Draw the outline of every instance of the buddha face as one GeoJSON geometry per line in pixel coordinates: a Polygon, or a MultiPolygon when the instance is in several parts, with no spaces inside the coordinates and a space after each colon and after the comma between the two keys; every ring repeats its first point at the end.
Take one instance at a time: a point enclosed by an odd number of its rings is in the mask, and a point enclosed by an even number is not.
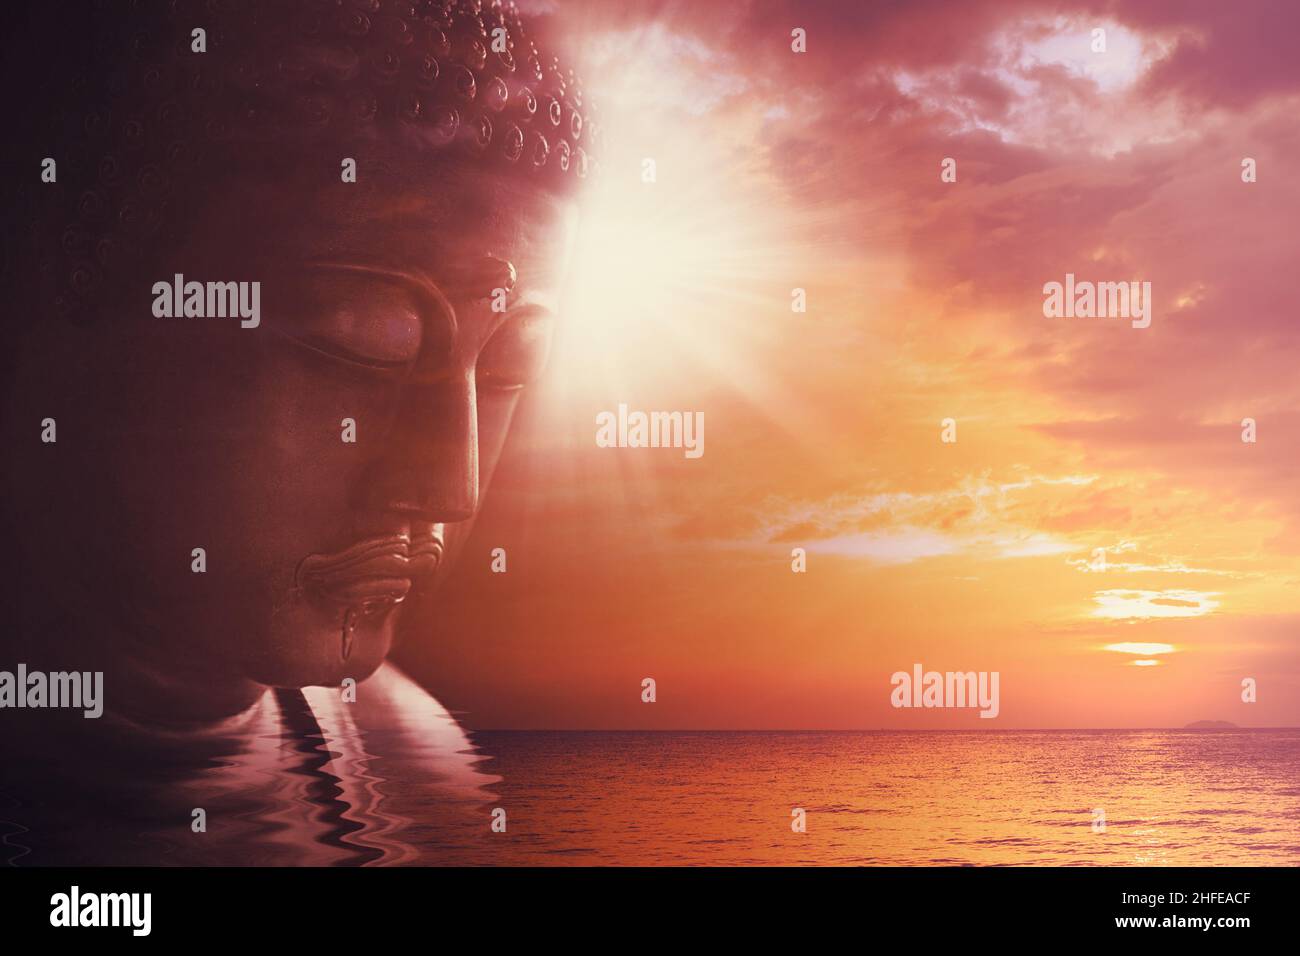
{"type": "Polygon", "coordinates": [[[69,564],[65,546],[40,551],[76,621],[72,639],[137,666],[139,695],[157,695],[169,713],[221,714],[244,707],[265,686],[333,685],[370,675],[398,639],[437,640],[437,583],[463,543],[499,455],[520,393],[542,370],[555,318],[555,300],[572,222],[567,205],[531,185],[471,165],[412,173],[395,164],[360,164],[357,184],[241,183],[236,193],[212,195],[182,244],[162,255],[137,300],[114,304],[91,325],[46,335],[17,392],[34,397],[26,414],[58,419],[58,440],[24,493],[45,519],[39,540],[77,542],[83,559],[69,564]],[[180,273],[189,281],[260,281],[261,322],[249,329],[236,318],[155,318],[150,308],[150,286],[180,273]]]}

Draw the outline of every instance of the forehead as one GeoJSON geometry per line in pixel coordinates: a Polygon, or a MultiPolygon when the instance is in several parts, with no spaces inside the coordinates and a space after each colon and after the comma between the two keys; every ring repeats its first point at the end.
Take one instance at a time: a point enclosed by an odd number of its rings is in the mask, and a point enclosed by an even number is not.
{"type": "Polygon", "coordinates": [[[445,285],[465,268],[490,256],[510,261],[518,271],[520,287],[557,285],[565,266],[575,224],[574,204],[534,185],[491,169],[402,165],[379,162],[358,162],[357,182],[279,189],[267,183],[261,191],[271,193],[248,202],[258,221],[244,223],[253,245],[263,250],[259,257],[292,266],[324,261],[377,267],[445,285]]]}

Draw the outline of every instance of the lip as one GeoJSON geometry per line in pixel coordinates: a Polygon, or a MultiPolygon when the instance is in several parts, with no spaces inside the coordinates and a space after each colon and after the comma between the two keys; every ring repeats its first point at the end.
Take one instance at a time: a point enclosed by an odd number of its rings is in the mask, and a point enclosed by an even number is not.
{"type": "Polygon", "coordinates": [[[439,563],[444,546],[440,528],[436,527],[427,533],[415,535],[405,532],[366,538],[336,553],[308,555],[301,563],[296,574],[297,586],[313,596],[333,604],[371,611],[391,607],[403,601],[417,580],[432,573],[439,563]]]}

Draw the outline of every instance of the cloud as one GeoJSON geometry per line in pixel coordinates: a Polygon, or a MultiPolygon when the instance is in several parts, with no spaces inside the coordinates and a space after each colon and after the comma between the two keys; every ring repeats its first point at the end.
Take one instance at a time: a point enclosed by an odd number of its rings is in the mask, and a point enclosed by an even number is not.
{"type": "Polygon", "coordinates": [[[753,543],[777,542],[798,544],[816,552],[890,563],[906,563],[923,558],[962,554],[998,559],[1057,555],[1077,550],[1077,545],[1034,529],[1025,505],[1032,500],[1049,509],[1053,499],[1074,494],[1093,480],[1089,476],[1035,477],[1000,483],[984,478],[965,481],[960,487],[932,493],[883,493],[860,495],[838,495],[823,501],[788,503],[769,502],[762,518],[763,530],[753,543]]]}
{"type": "Polygon", "coordinates": [[[1220,606],[1215,593],[1190,590],[1171,590],[1161,591],[1116,589],[1095,592],[1094,599],[1098,606],[1092,611],[1095,617],[1119,619],[1137,619],[1187,617],[1199,617],[1210,613],[1220,606]]]}

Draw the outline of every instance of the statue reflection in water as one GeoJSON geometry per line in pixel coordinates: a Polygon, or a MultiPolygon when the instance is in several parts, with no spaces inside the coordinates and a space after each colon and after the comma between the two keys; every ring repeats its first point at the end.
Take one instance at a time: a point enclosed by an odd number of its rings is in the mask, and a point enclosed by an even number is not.
{"type": "Polygon", "coordinates": [[[9,68],[27,71],[5,258],[7,288],[5,538],[11,559],[0,669],[103,673],[103,717],[47,708],[1,709],[0,854],[9,863],[381,863],[471,861],[488,852],[492,782],[460,727],[437,701],[385,659],[397,642],[438,640],[438,583],[462,546],[502,448],[518,398],[544,365],[579,191],[594,174],[597,132],[577,78],[539,51],[512,8],[476,2],[103,3],[73,29],[36,10],[9,68]],[[226,309],[207,283],[258,283],[260,316],[255,328],[226,309]],[[155,315],[155,284],[205,284],[177,316],[155,315]]]}

